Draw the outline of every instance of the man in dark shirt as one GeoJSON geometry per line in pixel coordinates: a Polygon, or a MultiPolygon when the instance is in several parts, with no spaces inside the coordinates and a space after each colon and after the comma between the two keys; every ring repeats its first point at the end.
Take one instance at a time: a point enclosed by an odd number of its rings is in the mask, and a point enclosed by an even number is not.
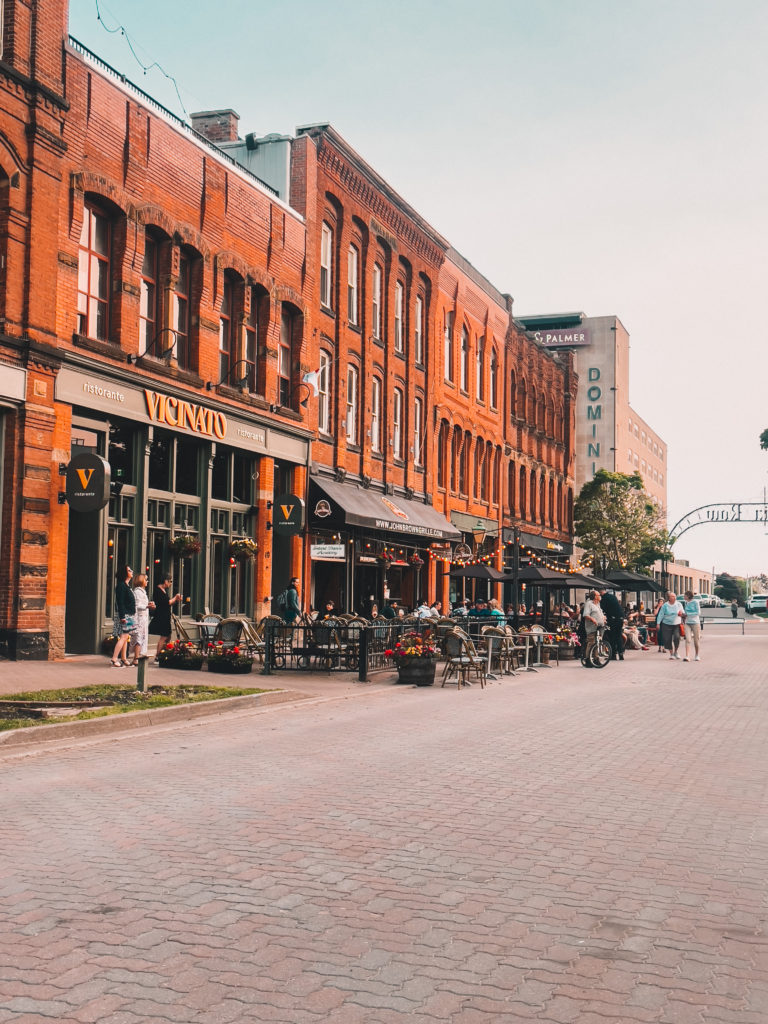
{"type": "Polygon", "coordinates": [[[600,605],[605,615],[612,647],[612,660],[624,660],[623,647],[623,626],[624,618],[620,603],[613,591],[603,591],[602,593],[600,605]]]}
{"type": "Polygon", "coordinates": [[[384,606],[381,612],[381,617],[388,619],[392,619],[396,618],[398,614],[397,609],[397,600],[393,600],[384,606]]]}

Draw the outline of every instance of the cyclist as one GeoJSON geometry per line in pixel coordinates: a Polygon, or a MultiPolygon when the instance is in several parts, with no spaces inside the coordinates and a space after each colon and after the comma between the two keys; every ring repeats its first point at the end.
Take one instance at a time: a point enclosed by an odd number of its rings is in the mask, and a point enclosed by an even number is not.
{"type": "Polygon", "coordinates": [[[591,667],[590,657],[591,651],[595,644],[597,636],[597,630],[605,625],[605,617],[600,606],[600,594],[594,590],[587,593],[582,615],[586,633],[586,643],[583,654],[583,662],[586,667],[591,667]]]}

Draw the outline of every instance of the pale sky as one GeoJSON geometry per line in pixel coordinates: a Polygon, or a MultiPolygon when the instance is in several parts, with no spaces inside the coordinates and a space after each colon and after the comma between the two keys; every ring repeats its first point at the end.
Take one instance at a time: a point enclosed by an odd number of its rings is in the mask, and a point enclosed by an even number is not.
{"type": "MultiPolygon", "coordinates": [[[[759,310],[765,296],[768,193],[768,2],[764,0],[505,0],[234,0],[193,4],[186,0],[98,0],[81,0],[71,0],[70,33],[174,112],[232,107],[241,115],[240,134],[292,133],[298,125],[328,120],[381,175],[500,290],[514,295],[517,315],[578,310],[592,316],[617,315],[631,336],[630,402],[669,445],[669,526],[699,504],[762,500],[768,483],[768,452],[760,452],[758,436],[768,424],[766,318],[759,310]],[[145,74],[119,30],[122,24],[144,65],[157,61],[177,82],[183,109],[171,83],[156,69],[145,74]]],[[[675,552],[699,568],[743,575],[768,571],[768,529],[756,525],[698,526],[682,538],[675,552]]]]}

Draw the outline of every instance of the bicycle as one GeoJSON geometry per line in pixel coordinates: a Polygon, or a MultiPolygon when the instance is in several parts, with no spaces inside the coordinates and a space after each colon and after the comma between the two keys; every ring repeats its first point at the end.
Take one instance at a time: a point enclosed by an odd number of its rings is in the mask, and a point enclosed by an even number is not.
{"type": "MultiPolygon", "coordinates": [[[[597,668],[604,668],[611,659],[613,652],[613,648],[610,639],[604,634],[604,627],[600,626],[596,632],[595,642],[589,652],[589,666],[597,668]]],[[[586,653],[582,658],[582,663],[587,667],[586,653]]]]}

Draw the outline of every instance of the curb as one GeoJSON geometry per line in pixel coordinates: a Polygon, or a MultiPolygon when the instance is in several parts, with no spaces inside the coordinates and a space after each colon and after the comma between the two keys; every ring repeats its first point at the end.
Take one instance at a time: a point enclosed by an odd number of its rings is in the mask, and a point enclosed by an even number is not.
{"type": "Polygon", "coordinates": [[[191,704],[183,704],[75,722],[67,722],[0,732],[0,755],[6,750],[35,745],[86,735],[96,736],[117,733],[180,721],[187,721],[226,713],[279,704],[313,699],[311,695],[289,690],[279,690],[191,704]]]}

